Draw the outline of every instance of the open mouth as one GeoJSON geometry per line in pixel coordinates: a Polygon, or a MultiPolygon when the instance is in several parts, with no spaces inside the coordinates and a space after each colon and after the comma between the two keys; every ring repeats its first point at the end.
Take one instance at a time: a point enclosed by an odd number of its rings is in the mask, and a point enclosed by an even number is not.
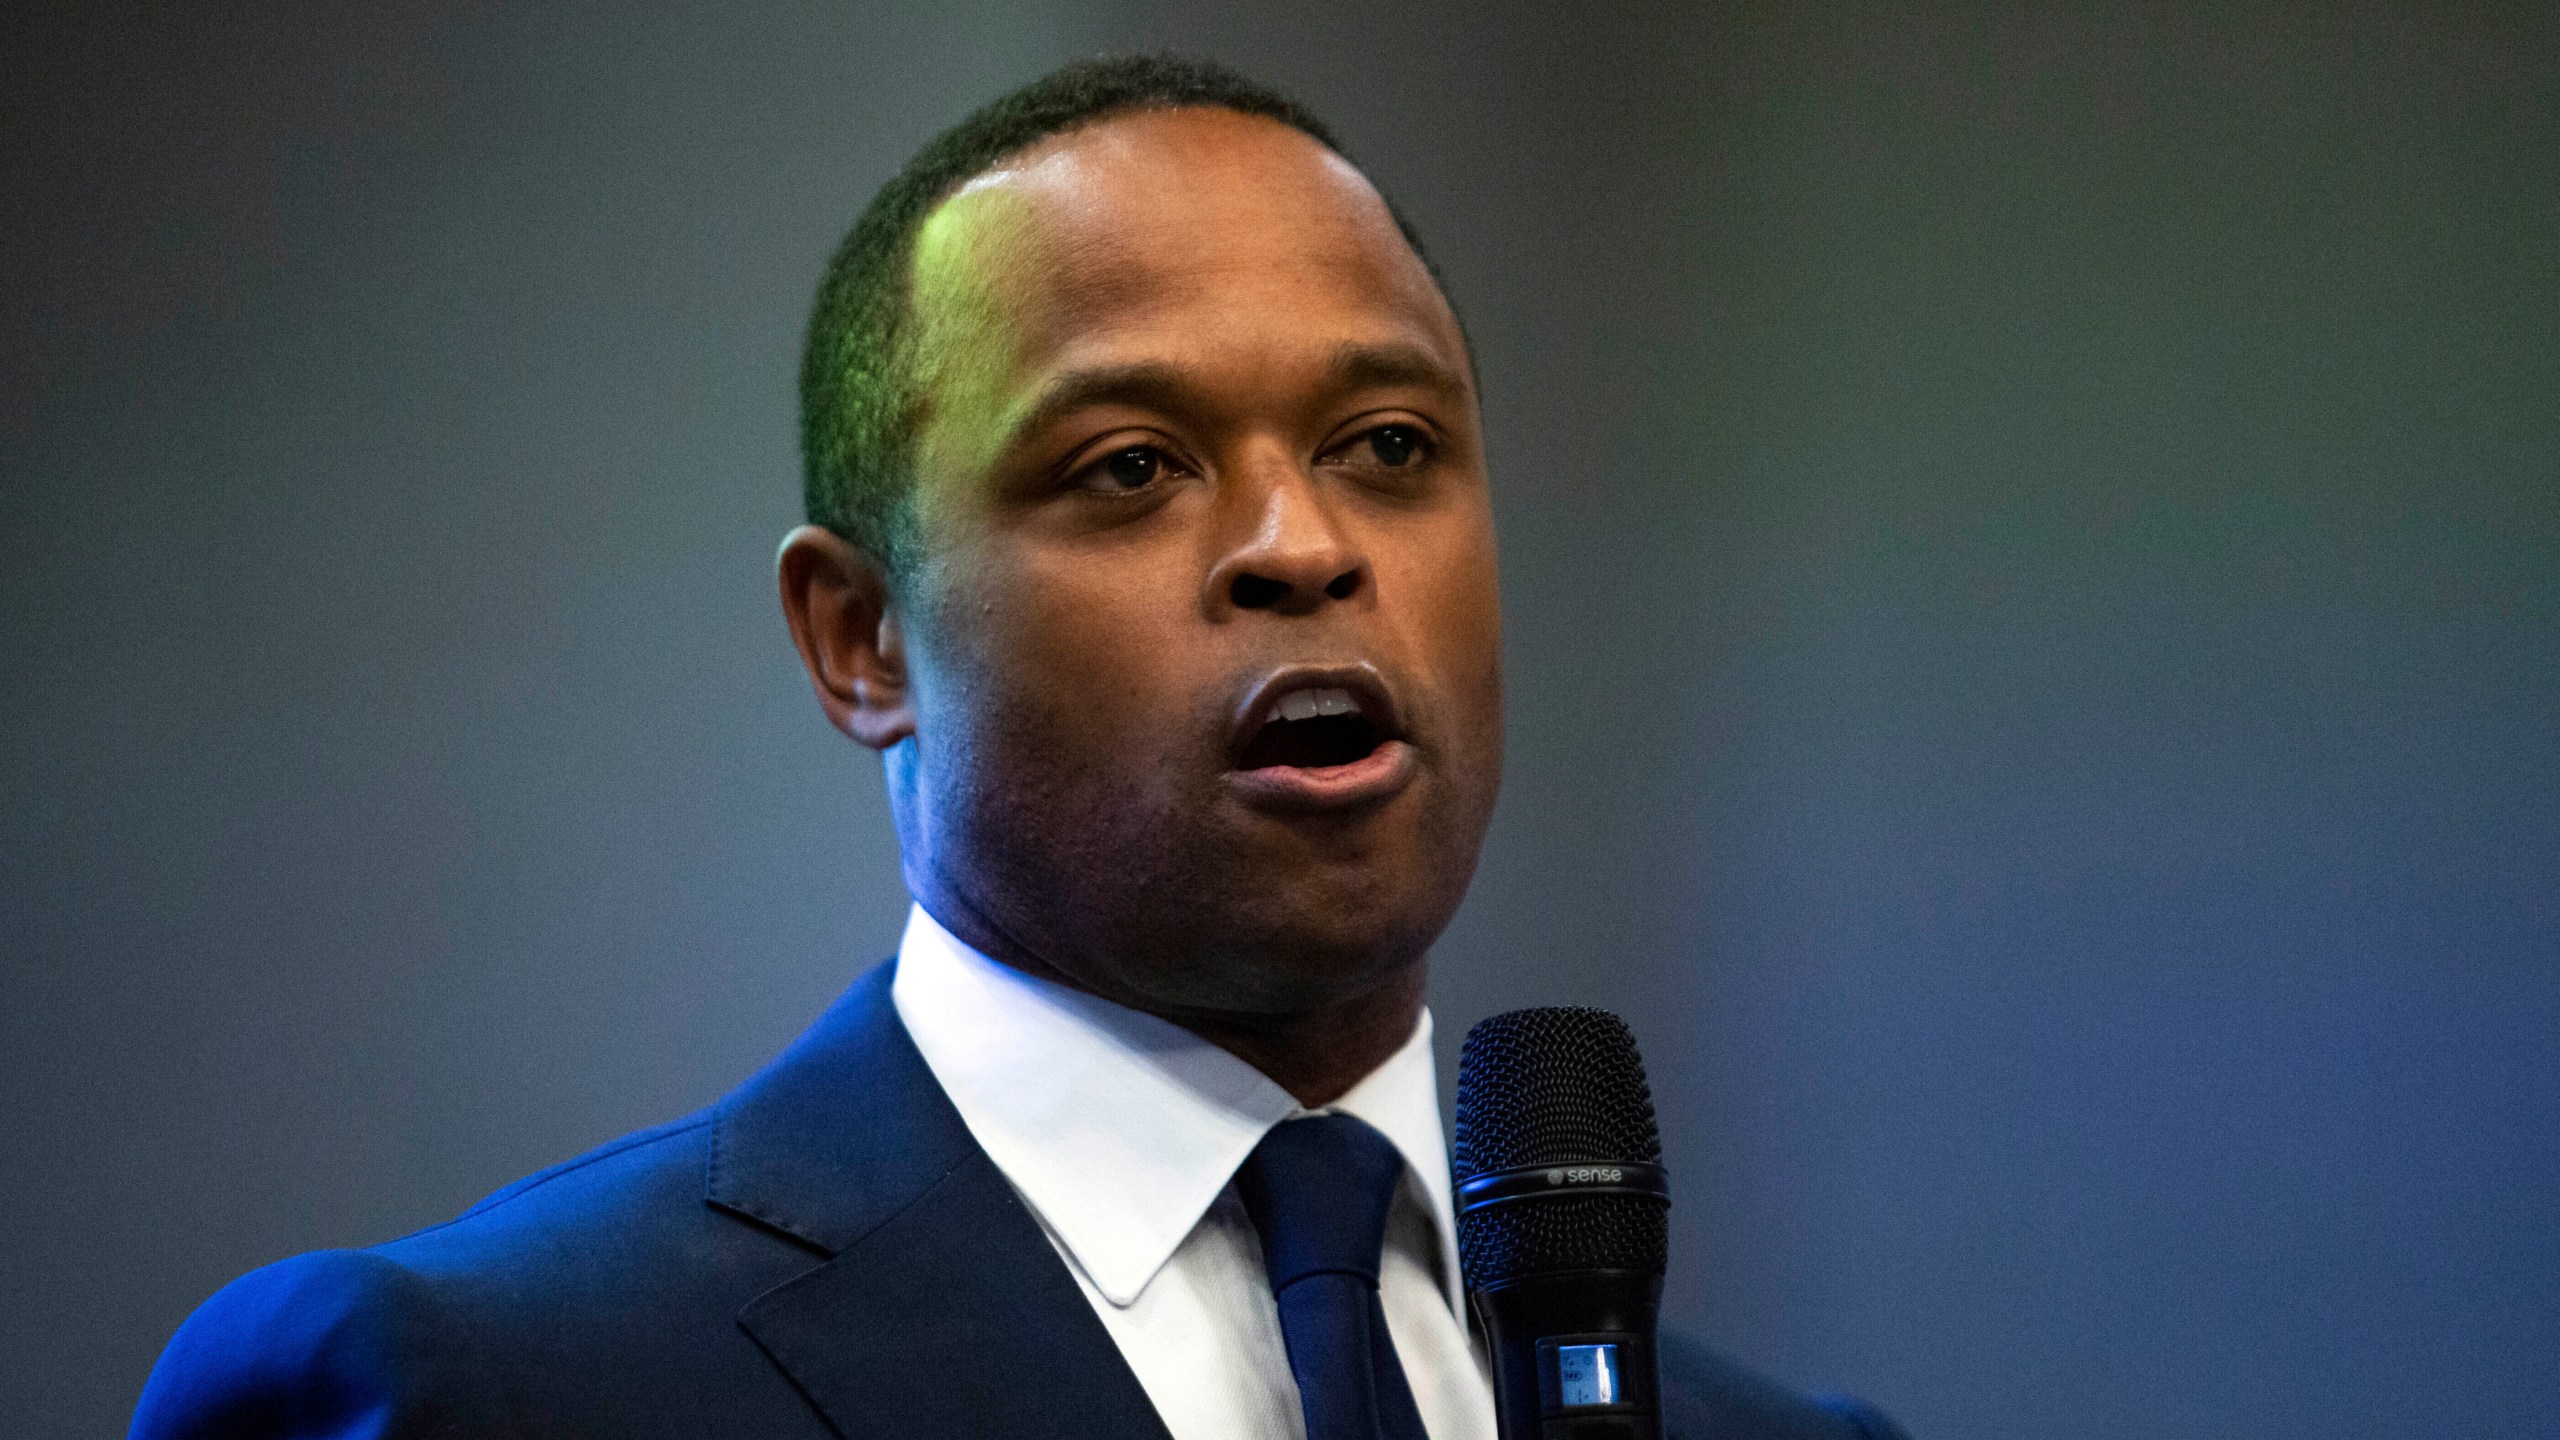
{"type": "Polygon", "coordinates": [[[1366,713],[1359,697],[1338,686],[1295,689],[1281,696],[1265,721],[1252,734],[1238,757],[1235,768],[1248,770],[1282,767],[1321,769],[1353,764],[1371,756],[1390,736],[1366,713]]]}
{"type": "Polygon", "coordinates": [[[1409,787],[1421,770],[1420,752],[1406,734],[1403,717],[1392,691],[1374,666],[1359,664],[1291,667],[1269,675],[1254,688],[1238,713],[1226,779],[1239,801],[1270,815],[1350,817],[1383,813],[1380,808],[1409,787]]]}

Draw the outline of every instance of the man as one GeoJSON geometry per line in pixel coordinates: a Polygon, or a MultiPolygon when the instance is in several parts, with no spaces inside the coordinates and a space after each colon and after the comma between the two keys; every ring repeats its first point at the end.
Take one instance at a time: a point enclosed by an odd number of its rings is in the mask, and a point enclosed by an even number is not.
{"type": "MultiPolygon", "coordinates": [[[[137,1436],[1126,1436],[1482,1440],[1493,1408],[1460,1293],[1423,994],[1426,952],[1461,900],[1495,796],[1501,729],[1494,546],[1472,367],[1460,326],[1406,229],[1316,121],[1288,102],[1215,67],[1143,59],[1068,66],[937,138],[872,203],[821,288],[802,382],[810,521],[781,550],[782,603],[822,708],[839,729],[881,753],[914,909],[896,962],[867,974],[798,1045],[716,1107],[510,1187],[450,1224],[368,1251],[305,1255],[237,1281],[187,1323],[149,1382],[137,1436]]],[[[1890,1435],[1869,1411],[1805,1402],[1679,1341],[1665,1344],[1669,1432],[1689,1439],[1890,1435]]]]}

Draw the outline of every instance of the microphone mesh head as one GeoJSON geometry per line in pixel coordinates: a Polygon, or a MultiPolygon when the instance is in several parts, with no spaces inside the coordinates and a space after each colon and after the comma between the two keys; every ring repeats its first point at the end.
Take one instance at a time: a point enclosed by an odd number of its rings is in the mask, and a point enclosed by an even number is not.
{"type": "MultiPolygon", "coordinates": [[[[1646,1077],[1632,1034],[1614,1013],[1578,1006],[1511,1011],[1479,1022],[1465,1040],[1458,1079],[1453,1170],[1459,1185],[1480,1175],[1546,1166],[1624,1163],[1660,1164],[1659,1135],[1646,1077]]],[[[1459,1218],[1461,1256],[1469,1285],[1481,1287],[1533,1274],[1594,1269],[1664,1270],[1668,1256],[1665,1202],[1642,1195],[1613,1194],[1515,1200],[1478,1209],[1459,1218]]]]}

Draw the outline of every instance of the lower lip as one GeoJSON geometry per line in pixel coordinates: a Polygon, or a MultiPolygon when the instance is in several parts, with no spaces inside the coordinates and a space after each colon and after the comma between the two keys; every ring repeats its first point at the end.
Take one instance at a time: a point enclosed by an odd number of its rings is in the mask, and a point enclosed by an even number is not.
{"type": "Polygon", "coordinates": [[[1316,768],[1278,766],[1228,771],[1228,780],[1246,802],[1263,809],[1300,813],[1345,809],[1378,803],[1401,791],[1412,779],[1417,763],[1414,746],[1400,740],[1387,740],[1359,760],[1344,765],[1316,768]]]}

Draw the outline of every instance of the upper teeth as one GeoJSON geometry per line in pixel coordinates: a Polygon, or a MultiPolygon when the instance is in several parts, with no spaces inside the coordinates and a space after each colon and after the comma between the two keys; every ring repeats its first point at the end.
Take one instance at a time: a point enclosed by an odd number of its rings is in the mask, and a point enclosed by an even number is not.
{"type": "Polygon", "coordinates": [[[1295,690],[1283,696],[1276,707],[1278,718],[1290,721],[1301,721],[1313,718],[1357,713],[1360,707],[1349,691],[1337,688],[1295,690]]]}

